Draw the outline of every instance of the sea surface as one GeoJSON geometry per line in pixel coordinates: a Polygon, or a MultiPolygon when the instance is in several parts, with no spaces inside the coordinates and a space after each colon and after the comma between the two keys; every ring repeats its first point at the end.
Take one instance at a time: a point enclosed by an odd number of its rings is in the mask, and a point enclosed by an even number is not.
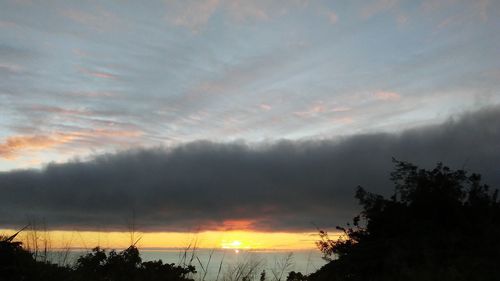
{"type": "MultiPolygon", "coordinates": [[[[252,269],[255,274],[255,280],[258,280],[262,271],[265,271],[267,280],[275,280],[274,275],[281,276],[281,280],[284,280],[290,271],[302,272],[304,275],[315,271],[326,263],[322,258],[321,253],[317,250],[292,250],[288,251],[280,250],[246,250],[224,249],[209,250],[207,249],[198,249],[194,251],[187,251],[179,249],[156,250],[144,249],[140,249],[141,257],[143,261],[161,260],[165,263],[173,263],[177,265],[186,265],[190,264],[196,266],[197,274],[192,277],[196,280],[224,280],[240,271],[247,271],[252,269]]],[[[50,258],[53,262],[63,264],[73,264],[79,256],[83,255],[89,252],[84,250],[72,250],[68,252],[55,251],[50,254],[50,258]]]]}

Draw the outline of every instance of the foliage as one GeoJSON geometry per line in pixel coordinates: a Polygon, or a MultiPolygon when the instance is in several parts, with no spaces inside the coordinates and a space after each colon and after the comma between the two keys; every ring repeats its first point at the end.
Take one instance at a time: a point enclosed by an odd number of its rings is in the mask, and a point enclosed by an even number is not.
{"type": "Polygon", "coordinates": [[[290,271],[286,280],[289,281],[307,281],[308,279],[308,277],[300,272],[290,271]]]}
{"type": "Polygon", "coordinates": [[[338,227],[344,234],[340,240],[329,239],[327,233],[321,230],[317,245],[329,263],[319,270],[309,276],[309,280],[479,280],[500,280],[500,244],[497,240],[500,236],[500,204],[497,199],[498,190],[491,192],[488,186],[481,183],[481,177],[477,174],[468,175],[464,170],[452,170],[440,163],[432,170],[421,169],[409,163],[394,160],[396,166],[390,177],[395,184],[395,192],[389,199],[370,193],[359,186],[355,194],[364,210],[346,228],[338,227]]]}
{"type": "Polygon", "coordinates": [[[69,268],[60,266],[46,262],[38,261],[34,258],[32,253],[22,248],[22,243],[12,241],[11,237],[0,237],[0,280],[4,281],[33,280],[68,280],[70,270],[69,268]]]}
{"type": "Polygon", "coordinates": [[[72,268],[49,263],[37,261],[29,251],[23,249],[20,242],[15,242],[5,239],[0,239],[0,280],[5,281],[23,280],[28,281],[34,280],[69,281],[120,281],[124,280],[151,281],[193,281],[189,277],[191,274],[196,272],[194,266],[189,266],[183,267],[172,264],[165,264],[160,260],[156,261],[142,262],[138,249],[132,246],[121,252],[111,251],[108,254],[103,250],[98,247],[93,249],[91,252],[78,258],[76,265],[72,268]]]}

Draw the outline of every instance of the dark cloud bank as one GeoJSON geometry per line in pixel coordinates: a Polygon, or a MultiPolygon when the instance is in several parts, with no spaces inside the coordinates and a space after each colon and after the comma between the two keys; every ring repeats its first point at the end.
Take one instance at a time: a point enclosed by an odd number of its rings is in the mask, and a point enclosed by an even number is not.
{"type": "Polygon", "coordinates": [[[500,187],[500,106],[467,114],[439,125],[408,130],[398,134],[375,134],[357,135],[339,140],[283,141],[268,144],[250,145],[243,143],[217,143],[201,141],[181,145],[173,149],[147,149],[99,156],[90,161],[52,164],[41,170],[25,170],[0,173],[0,228],[21,226],[30,217],[43,218],[52,229],[126,229],[128,220],[135,212],[136,224],[144,231],[193,231],[197,229],[231,228],[231,224],[222,222],[233,220],[248,220],[253,222],[250,228],[261,230],[309,230],[315,227],[331,227],[349,221],[359,208],[353,197],[355,187],[360,184],[371,191],[387,194],[394,189],[388,178],[393,166],[391,156],[431,168],[438,160],[454,168],[465,168],[482,174],[485,181],[494,187],[500,187]]]}

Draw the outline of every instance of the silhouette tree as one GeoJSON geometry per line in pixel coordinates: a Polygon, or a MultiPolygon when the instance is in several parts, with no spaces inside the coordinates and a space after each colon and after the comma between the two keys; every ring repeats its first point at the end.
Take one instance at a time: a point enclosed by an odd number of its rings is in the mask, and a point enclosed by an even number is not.
{"type": "Polygon", "coordinates": [[[309,280],[492,280],[500,280],[500,204],[497,199],[498,190],[491,192],[488,186],[481,183],[481,177],[477,174],[468,175],[464,170],[452,170],[440,163],[432,170],[421,169],[410,163],[394,160],[395,169],[391,174],[391,178],[395,185],[395,192],[389,199],[370,193],[358,186],[355,196],[363,207],[362,212],[346,227],[336,227],[343,232],[343,239],[331,240],[326,232],[320,231],[320,240],[317,245],[329,263],[309,276],[309,280]]]}
{"type": "Polygon", "coordinates": [[[125,280],[136,281],[194,281],[189,276],[196,272],[194,266],[188,266],[184,267],[171,264],[165,264],[160,260],[156,261],[142,262],[138,249],[134,246],[131,246],[125,250],[120,252],[112,251],[108,254],[103,250],[98,247],[94,248],[91,252],[78,258],[75,267],[62,266],[44,261],[37,261],[32,253],[23,248],[21,242],[13,241],[13,237],[0,237],[0,281],[50,281],[121,281],[125,280]]]}
{"type": "Polygon", "coordinates": [[[70,269],[68,267],[60,266],[44,261],[38,261],[34,258],[32,253],[24,249],[21,242],[13,241],[14,239],[19,233],[19,232],[9,237],[0,237],[0,281],[39,280],[69,280],[70,269]]]}
{"type": "Polygon", "coordinates": [[[158,280],[181,281],[189,281],[188,275],[192,273],[196,273],[194,266],[183,267],[172,264],[165,264],[160,260],[156,261],[142,262],[138,249],[134,245],[120,252],[111,251],[106,256],[106,252],[98,247],[94,248],[91,253],[80,257],[77,261],[74,273],[75,280],[113,281],[130,280],[143,280],[154,281],[158,280]]]}

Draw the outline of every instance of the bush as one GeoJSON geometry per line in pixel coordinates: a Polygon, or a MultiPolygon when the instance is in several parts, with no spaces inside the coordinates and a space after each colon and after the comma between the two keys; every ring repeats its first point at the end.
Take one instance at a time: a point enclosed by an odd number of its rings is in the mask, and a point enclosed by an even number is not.
{"type": "Polygon", "coordinates": [[[188,277],[193,273],[196,273],[194,266],[183,267],[172,264],[163,264],[162,260],[146,262],[142,262],[138,249],[132,246],[121,252],[111,251],[108,254],[103,250],[98,247],[94,248],[91,252],[78,258],[75,266],[72,268],[49,263],[36,261],[31,253],[22,248],[21,242],[14,242],[9,239],[0,239],[0,280],[3,281],[42,281],[46,280],[57,281],[121,281],[125,280],[138,281],[194,281],[188,277]]]}
{"type": "Polygon", "coordinates": [[[396,166],[391,178],[395,185],[395,191],[392,197],[388,199],[368,192],[359,186],[355,195],[364,209],[346,228],[338,227],[345,235],[339,240],[330,240],[326,232],[320,231],[321,240],[317,244],[326,259],[331,261],[318,271],[309,276],[309,280],[452,280],[500,280],[500,244],[497,240],[500,236],[500,205],[497,199],[498,191],[490,192],[489,187],[481,183],[481,177],[476,174],[469,175],[463,170],[452,170],[439,163],[433,170],[420,169],[409,163],[394,160],[396,166]]]}

